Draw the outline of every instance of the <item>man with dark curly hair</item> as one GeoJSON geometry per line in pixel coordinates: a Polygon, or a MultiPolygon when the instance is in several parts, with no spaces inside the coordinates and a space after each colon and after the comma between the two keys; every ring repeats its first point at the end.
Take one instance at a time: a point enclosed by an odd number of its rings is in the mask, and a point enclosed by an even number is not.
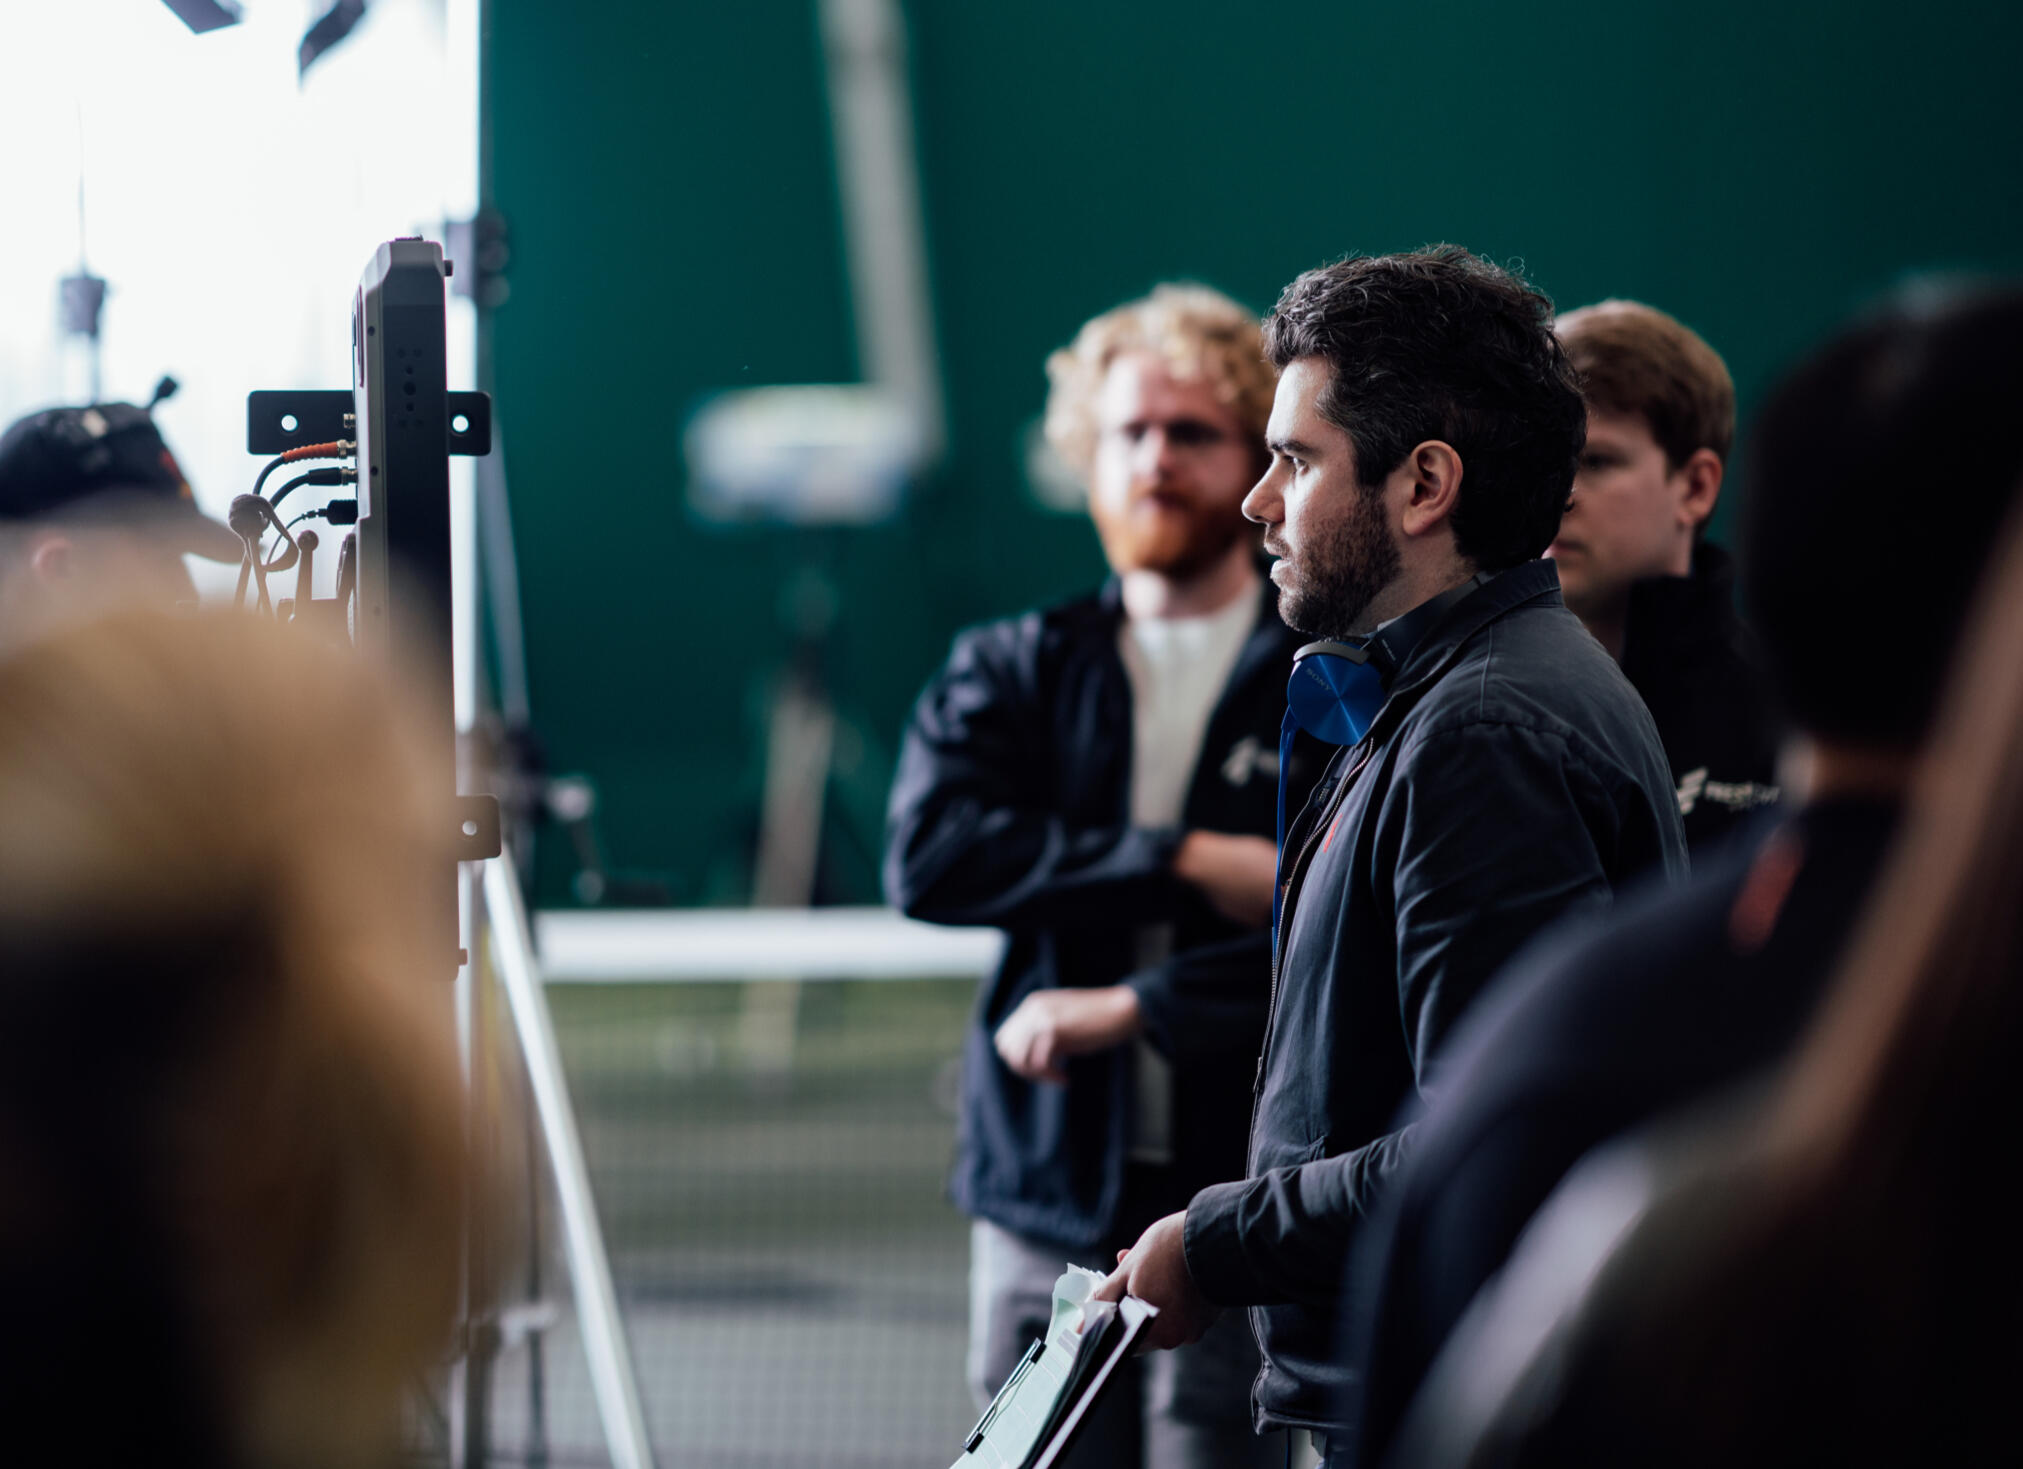
{"type": "Polygon", "coordinates": [[[1285,835],[1280,857],[1272,1002],[1258,1074],[1246,1181],[1210,1186],[1147,1231],[1104,1286],[1109,1298],[1128,1290],[1160,1307],[1152,1345],[1188,1342],[1225,1306],[1248,1305],[1265,1360],[1253,1392],[1255,1425],[1339,1437],[1335,1327],[1348,1242],[1410,1144],[1392,1119],[1407,1094],[1433,1086],[1440,1046],[1476,994],[1525,941],[1569,911],[1606,901],[1624,879],[1654,869],[1682,875],[1685,848],[1665,756],[1649,714],[1616,665],[1562,604],[1553,563],[1542,559],[1564,512],[1587,421],[1579,384],[1553,331],[1551,303],[1520,279],[1453,246],[1344,261],[1299,276],[1265,325],[1266,352],[1281,372],[1266,436],[1272,463],[1243,506],[1263,526],[1284,621],[1323,643],[1302,648],[1293,707],[1348,740],[1285,835]],[[1316,658],[1335,670],[1324,707],[1299,697],[1316,658]]]}

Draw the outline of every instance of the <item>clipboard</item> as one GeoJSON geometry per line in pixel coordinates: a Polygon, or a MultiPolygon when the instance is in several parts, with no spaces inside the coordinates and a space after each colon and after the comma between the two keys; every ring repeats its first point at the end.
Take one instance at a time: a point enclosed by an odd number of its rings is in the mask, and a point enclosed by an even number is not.
{"type": "Polygon", "coordinates": [[[1158,1310],[1143,1301],[1129,1296],[1122,1303],[1085,1303],[1064,1330],[1059,1312],[1048,1337],[1035,1340],[966,1439],[963,1452],[950,1469],[1052,1469],[1070,1449],[1087,1417],[1158,1310]]]}

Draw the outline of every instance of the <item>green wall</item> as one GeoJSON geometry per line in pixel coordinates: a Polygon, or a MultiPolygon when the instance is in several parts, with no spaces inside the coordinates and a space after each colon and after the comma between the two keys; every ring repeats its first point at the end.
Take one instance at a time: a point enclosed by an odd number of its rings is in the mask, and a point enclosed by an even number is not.
{"type": "MultiPolygon", "coordinates": [[[[603,791],[605,837],[614,865],[665,874],[682,902],[744,901],[760,774],[764,681],[790,648],[784,605],[813,567],[839,594],[831,672],[847,720],[822,890],[830,900],[868,900],[884,780],[904,707],[959,625],[1080,589],[1101,572],[1086,524],[1039,508],[1025,488],[1019,438],[1041,404],[1041,359],[1087,316],[1166,277],[1198,277],[1263,308],[1297,271],[1338,254],[1453,240],[1524,268],[1562,305],[1627,294],[1673,310],[1726,354],[1747,411],[1774,373],[1851,309],[1914,268],[2023,268],[2023,95],[2015,83],[2023,9],[1992,5],[1752,2],[1380,5],[1294,0],[1250,10],[1192,0],[908,4],[925,211],[952,434],[950,461],[896,525],[826,534],[698,525],[686,512],[678,433],[698,394],[728,386],[847,380],[857,373],[812,0],[747,0],[731,6],[612,0],[598,6],[488,0],[487,101],[494,197],[512,232],[511,296],[495,318],[495,384],[514,498],[536,723],[555,769],[587,771],[603,791]]],[[[541,895],[560,899],[568,870],[550,842],[541,895]]]]}

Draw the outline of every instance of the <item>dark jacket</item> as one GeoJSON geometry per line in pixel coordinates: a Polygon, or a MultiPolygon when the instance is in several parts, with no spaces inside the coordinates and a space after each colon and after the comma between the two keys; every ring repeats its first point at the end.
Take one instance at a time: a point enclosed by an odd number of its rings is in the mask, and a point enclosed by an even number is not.
{"type": "Polygon", "coordinates": [[[1205,1189],[1187,1210],[1184,1249],[1192,1277],[1212,1302],[1249,1305],[1265,1360],[1254,1394],[1259,1425],[1337,1429],[1339,1294],[1349,1239],[1402,1155],[1392,1120],[1406,1095],[1431,1084],[1431,1062],[1452,1027],[1502,964],[1541,929],[1580,905],[1603,902],[1624,879],[1652,869],[1683,874],[1685,847],[1662,752],[1649,715],[1615,664],[1561,603],[1555,567],[1536,560],[1496,575],[1455,606],[1403,656],[1384,707],[1362,743],[1336,757],[1287,840],[1286,892],[1275,992],[1249,1150],[1249,1181],[1205,1189]]]}
{"type": "Polygon", "coordinates": [[[1652,892],[1617,909],[1606,925],[1575,927],[1550,936],[1510,969],[1455,1039],[1440,1095],[1413,1130],[1413,1154],[1381,1211],[1355,1242],[1348,1293],[1349,1420],[1358,1464],[1377,1466],[1438,1351],[1477,1292],[1502,1266],[1535,1212],[1584,1153],[1614,1137],[1753,1074],[1787,1051],[1812,1013],[1879,870],[1898,819],[1894,803],[1839,802],[1806,807],[1785,822],[1767,819],[1700,868],[1686,887],[1652,892]]]}
{"type": "MultiPolygon", "coordinates": [[[[1148,831],[1129,824],[1133,699],[1117,646],[1124,612],[1114,580],[1099,595],[960,633],[945,666],[922,693],[905,734],[891,797],[884,880],[889,901],[916,919],[1004,928],[1009,942],[999,971],[983,986],[964,1050],[961,1112],[950,1194],[964,1211],[1026,1236],[1084,1250],[1112,1241],[1136,1117],[1131,1047],[1072,1059],[1067,1086],[1023,1081],[1002,1064],[991,1043],[995,1028],[1033,990],[1132,983],[1139,995],[1150,1041],[1173,1062],[1174,1183],[1187,1191],[1240,1172],[1251,1077],[1261,1041],[1270,979],[1270,935],[1232,924],[1169,870],[1181,831],[1148,831]],[[1175,927],[1172,961],[1134,974],[1138,930],[1170,921],[1175,927]]],[[[1278,742],[1292,653],[1302,640],[1279,622],[1270,586],[1261,589],[1259,617],[1208,725],[1184,807],[1184,828],[1274,836],[1278,742]]],[[[1293,758],[1293,810],[1317,777],[1326,750],[1303,739],[1293,758]]]]}
{"type": "Polygon", "coordinates": [[[1625,618],[1621,667],[1648,707],[1665,748],[1689,846],[1697,853],[1723,839],[1754,811],[1775,801],[1781,728],[1753,638],[1735,612],[1731,560],[1721,547],[1704,543],[1696,548],[1690,576],[1649,578],[1632,585],[1625,618]]]}

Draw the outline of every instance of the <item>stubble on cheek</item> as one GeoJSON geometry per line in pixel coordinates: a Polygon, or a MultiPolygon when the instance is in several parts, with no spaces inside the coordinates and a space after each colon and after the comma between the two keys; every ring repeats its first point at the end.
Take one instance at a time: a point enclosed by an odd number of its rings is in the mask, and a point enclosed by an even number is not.
{"type": "Polygon", "coordinates": [[[1380,499],[1361,494],[1347,516],[1309,544],[1307,564],[1293,563],[1280,581],[1282,618],[1295,629],[1322,638],[1353,637],[1368,630],[1363,624],[1371,603],[1396,578],[1400,569],[1399,552],[1384,521],[1380,499]]]}

